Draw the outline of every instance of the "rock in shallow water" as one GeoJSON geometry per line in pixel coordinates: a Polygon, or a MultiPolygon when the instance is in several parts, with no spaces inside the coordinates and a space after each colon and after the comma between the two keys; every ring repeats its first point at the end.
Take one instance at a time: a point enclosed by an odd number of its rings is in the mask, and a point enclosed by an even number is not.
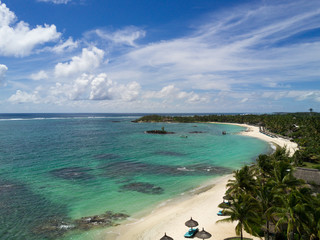
{"type": "Polygon", "coordinates": [[[93,228],[100,227],[104,227],[113,226],[117,225],[117,221],[123,220],[129,217],[129,215],[122,213],[113,213],[112,211],[108,211],[103,214],[85,217],[80,218],[82,219],[71,220],[65,221],[59,218],[53,218],[48,219],[38,226],[32,230],[35,235],[45,236],[45,239],[56,239],[63,236],[66,233],[72,230],[89,230],[93,228]]]}
{"type": "Polygon", "coordinates": [[[112,226],[116,225],[116,221],[123,220],[129,217],[129,215],[122,213],[113,213],[112,211],[108,211],[104,213],[104,214],[86,217],[84,217],[80,219],[75,220],[76,227],[77,229],[86,230],[90,229],[97,226],[112,226]]]}

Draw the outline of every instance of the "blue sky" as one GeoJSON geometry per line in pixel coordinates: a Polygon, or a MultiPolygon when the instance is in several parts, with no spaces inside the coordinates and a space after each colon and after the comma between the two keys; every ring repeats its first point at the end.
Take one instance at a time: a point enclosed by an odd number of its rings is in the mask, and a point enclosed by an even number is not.
{"type": "Polygon", "coordinates": [[[320,0],[300,1],[252,1],[190,0],[9,0],[0,0],[0,112],[180,112],[251,112],[308,111],[309,107],[319,112],[320,104],[320,0]]]}

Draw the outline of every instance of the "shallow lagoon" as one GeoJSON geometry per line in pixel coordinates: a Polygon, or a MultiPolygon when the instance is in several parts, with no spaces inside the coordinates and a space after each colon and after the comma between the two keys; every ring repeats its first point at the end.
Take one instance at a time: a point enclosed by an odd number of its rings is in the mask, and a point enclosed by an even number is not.
{"type": "Polygon", "coordinates": [[[46,233],[46,231],[38,231],[41,224],[54,222],[69,224],[82,217],[98,215],[110,211],[131,215],[156,205],[165,200],[171,198],[196,187],[214,177],[220,176],[251,162],[261,153],[270,152],[270,146],[264,141],[234,134],[244,129],[237,126],[216,124],[136,123],[131,122],[135,117],[107,115],[92,116],[82,115],[51,117],[41,116],[15,119],[10,118],[0,121],[0,174],[0,235],[8,239],[74,239],[89,240],[101,238],[101,229],[88,231],[78,230],[46,233]],[[175,132],[171,135],[160,135],[144,134],[146,130],[162,129],[175,132]],[[222,131],[227,131],[228,135],[221,135],[222,131]]]}

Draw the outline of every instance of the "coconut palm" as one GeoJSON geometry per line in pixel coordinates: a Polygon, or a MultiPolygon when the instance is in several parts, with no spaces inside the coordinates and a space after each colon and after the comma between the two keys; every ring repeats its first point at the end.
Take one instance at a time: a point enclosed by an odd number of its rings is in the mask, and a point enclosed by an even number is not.
{"type": "Polygon", "coordinates": [[[266,240],[270,239],[269,238],[270,226],[270,222],[273,220],[271,212],[269,211],[272,207],[274,203],[274,199],[276,194],[274,190],[273,191],[274,185],[270,183],[270,181],[265,183],[264,180],[262,181],[258,178],[259,185],[256,192],[256,198],[260,206],[261,212],[261,217],[264,222],[265,220],[266,228],[266,240]]]}
{"type": "Polygon", "coordinates": [[[231,222],[238,221],[235,230],[237,235],[240,235],[241,239],[243,239],[243,228],[247,232],[253,235],[257,235],[254,229],[256,225],[260,222],[258,214],[260,206],[255,198],[248,194],[242,193],[237,195],[235,200],[231,206],[223,211],[224,215],[229,217],[223,219],[216,222],[231,222]]]}
{"type": "Polygon", "coordinates": [[[246,165],[239,170],[234,171],[234,176],[233,174],[234,179],[229,180],[227,186],[228,187],[227,194],[234,196],[238,194],[243,192],[250,193],[254,191],[255,189],[256,182],[254,178],[253,171],[253,169],[246,165]]]}
{"type": "Polygon", "coordinates": [[[308,211],[306,211],[307,203],[303,201],[303,198],[298,190],[295,190],[286,195],[278,195],[276,198],[276,202],[280,203],[279,205],[271,208],[272,215],[277,219],[276,228],[279,229],[281,225],[287,225],[287,239],[289,240],[294,238],[295,233],[299,234],[300,236],[304,233],[306,228],[305,220],[308,219],[308,211]]]}
{"type": "Polygon", "coordinates": [[[316,197],[312,196],[311,194],[307,194],[306,195],[304,191],[302,191],[303,196],[306,197],[303,199],[308,201],[308,204],[306,205],[306,209],[308,216],[305,223],[306,227],[306,233],[310,240],[319,240],[320,238],[320,196],[316,197]]]}

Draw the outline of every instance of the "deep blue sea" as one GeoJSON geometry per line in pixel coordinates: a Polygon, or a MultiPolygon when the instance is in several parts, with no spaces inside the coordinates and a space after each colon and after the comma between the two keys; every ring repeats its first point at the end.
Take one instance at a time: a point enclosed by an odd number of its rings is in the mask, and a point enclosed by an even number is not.
{"type": "Polygon", "coordinates": [[[238,126],[204,123],[136,123],[130,122],[143,115],[139,114],[0,114],[0,239],[13,240],[71,239],[82,240],[99,240],[104,238],[105,227],[93,227],[79,224],[80,219],[109,213],[108,225],[121,224],[117,219],[118,213],[123,213],[131,216],[148,208],[152,208],[161,202],[193,189],[215,177],[230,173],[234,170],[255,160],[258,155],[270,151],[270,146],[265,142],[252,138],[235,134],[246,129],[238,126]],[[146,130],[162,129],[176,133],[168,135],[159,135],[145,134],[146,130]],[[226,131],[228,135],[221,135],[222,131],[226,131]]]}

